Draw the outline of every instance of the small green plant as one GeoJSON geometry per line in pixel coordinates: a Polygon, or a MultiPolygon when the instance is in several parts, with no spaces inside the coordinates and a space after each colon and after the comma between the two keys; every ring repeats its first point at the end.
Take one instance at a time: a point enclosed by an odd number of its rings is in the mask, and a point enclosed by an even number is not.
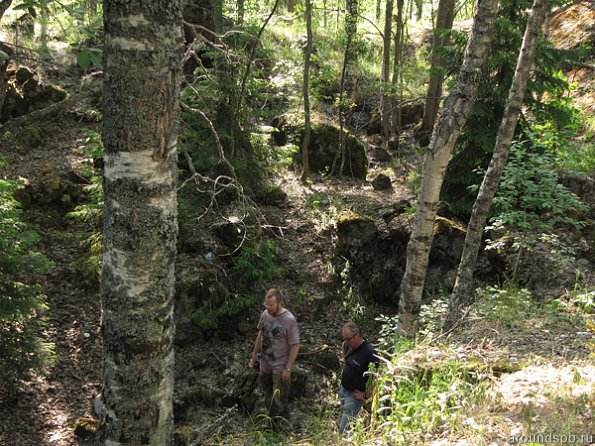
{"type": "Polygon", "coordinates": [[[279,278],[284,272],[283,268],[279,266],[276,260],[275,243],[266,239],[253,246],[247,246],[243,247],[230,273],[232,281],[235,285],[235,292],[226,297],[223,302],[216,303],[212,301],[207,302],[192,313],[191,318],[201,329],[206,330],[220,329],[224,326],[229,327],[235,325],[241,329],[246,328],[241,325],[251,319],[240,319],[247,311],[256,307],[262,299],[262,295],[251,290],[257,281],[279,278]]]}
{"type": "Polygon", "coordinates": [[[91,183],[84,187],[88,198],[87,203],[76,206],[74,210],[66,215],[68,218],[85,223],[90,230],[89,234],[83,243],[85,248],[85,253],[81,259],[77,261],[77,267],[85,279],[91,284],[98,285],[100,279],[102,267],[102,253],[103,247],[101,234],[103,214],[103,198],[102,175],[92,165],[92,160],[103,156],[103,148],[100,135],[95,131],[87,131],[85,140],[80,149],[90,159],[81,168],[81,175],[88,178],[91,183]]]}
{"type": "Polygon", "coordinates": [[[439,296],[435,298],[429,303],[422,305],[419,317],[419,327],[418,334],[421,339],[431,339],[441,333],[442,327],[448,308],[448,292],[442,292],[439,296]]]}
{"type": "Polygon", "coordinates": [[[517,322],[525,319],[533,310],[535,306],[532,302],[531,297],[531,293],[526,289],[519,288],[511,284],[507,284],[503,287],[491,286],[477,290],[479,298],[477,303],[473,308],[473,312],[478,316],[483,317],[492,322],[499,321],[508,326],[512,326],[517,322]]]}
{"type": "Polygon", "coordinates": [[[503,174],[494,204],[499,219],[508,226],[512,226],[524,231],[537,232],[553,232],[554,228],[561,226],[567,226],[577,229],[584,227],[584,222],[577,216],[577,212],[587,212],[587,206],[565,187],[559,183],[554,154],[550,152],[538,153],[529,150],[527,143],[520,142],[514,145],[511,150],[510,159],[503,174]]]}
{"type": "Polygon", "coordinates": [[[431,362],[417,366],[401,363],[399,356],[395,354],[385,368],[381,368],[376,385],[379,390],[378,399],[375,403],[377,407],[372,413],[372,425],[382,426],[382,435],[387,444],[408,444],[417,445],[426,444],[426,440],[435,432],[454,421],[458,413],[467,406],[485,390],[485,386],[477,385],[477,379],[464,364],[455,360],[446,360],[439,363],[431,362]]]}
{"type": "Polygon", "coordinates": [[[22,212],[12,194],[18,185],[4,180],[0,180],[0,364],[0,394],[12,396],[17,389],[20,381],[28,378],[32,370],[40,371],[53,360],[53,345],[44,341],[39,335],[39,330],[44,324],[44,314],[47,310],[46,298],[40,285],[35,283],[36,278],[51,266],[51,262],[40,253],[34,250],[39,238],[38,234],[29,230],[23,219],[22,212]]]}

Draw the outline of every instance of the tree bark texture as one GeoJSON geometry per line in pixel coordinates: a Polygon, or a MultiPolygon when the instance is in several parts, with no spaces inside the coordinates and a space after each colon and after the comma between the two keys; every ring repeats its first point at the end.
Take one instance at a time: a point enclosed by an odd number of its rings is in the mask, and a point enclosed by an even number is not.
{"type": "Polygon", "coordinates": [[[173,425],[174,350],[173,346],[174,324],[173,315],[174,271],[177,231],[176,183],[177,179],[177,126],[179,89],[183,48],[182,23],[183,0],[107,0],[104,4],[104,43],[103,140],[105,152],[104,163],[104,249],[101,291],[103,351],[103,374],[102,407],[97,440],[100,445],[171,445],[173,425]]]}
{"type": "Polygon", "coordinates": [[[0,51],[4,52],[8,57],[8,59],[0,60],[0,115],[7,95],[8,83],[8,79],[7,70],[10,59],[12,55],[12,49],[7,45],[0,41],[0,51]]]}
{"type": "Polygon", "coordinates": [[[433,234],[437,203],[446,168],[453,148],[471,110],[483,69],[488,57],[499,0],[479,0],[472,31],[465,53],[463,63],[455,84],[445,102],[444,109],[433,131],[428,152],[425,156],[421,189],[418,196],[412,231],[407,250],[407,261],[405,273],[401,284],[399,308],[399,330],[410,335],[415,331],[415,322],[419,313],[433,234]]]}
{"type": "Polygon", "coordinates": [[[404,60],[404,46],[405,32],[404,9],[404,0],[397,0],[396,24],[396,28],[394,36],[394,56],[392,82],[394,92],[391,112],[390,131],[391,137],[395,135],[399,135],[401,130],[401,113],[400,98],[402,94],[402,79],[404,60]],[[400,93],[396,97],[396,91],[400,93]]]}
{"type": "Polygon", "coordinates": [[[391,53],[393,9],[394,0],[386,0],[385,17],[383,41],[383,56],[381,76],[381,81],[383,85],[383,94],[381,97],[381,118],[383,133],[383,135],[387,141],[390,137],[391,124],[391,105],[390,96],[388,92],[389,85],[391,53]]]}
{"type": "Polygon", "coordinates": [[[491,205],[496,193],[500,179],[507,162],[510,149],[523,102],[534,59],[538,38],[548,10],[548,0],[535,0],[532,7],[531,15],[527,24],[504,114],[496,139],[493,155],[473,207],[471,216],[467,229],[464,247],[456,278],[455,286],[450,299],[448,313],[443,330],[450,330],[461,318],[473,299],[473,276],[483,233],[491,205]]]}
{"type": "Polygon", "coordinates": [[[307,38],[304,56],[303,86],[304,108],[304,137],[301,150],[302,154],[302,168],[301,181],[305,182],[309,174],[309,146],[311,134],[310,104],[309,91],[309,75],[313,36],[312,35],[312,5],[311,0],[305,0],[305,8],[306,24],[307,38]]]}
{"type": "Polygon", "coordinates": [[[354,65],[357,60],[357,52],[354,48],[357,46],[352,43],[356,42],[357,36],[357,26],[359,10],[359,0],[346,0],[345,30],[347,45],[346,43],[347,62],[347,73],[349,76],[349,69],[350,65],[354,65]]]}
{"type": "Polygon", "coordinates": [[[442,71],[444,64],[443,57],[440,53],[440,49],[448,44],[449,39],[443,36],[444,31],[452,29],[454,18],[455,0],[440,0],[436,22],[436,27],[434,31],[431,60],[431,70],[423,117],[422,130],[428,134],[432,131],[438,112],[442,91],[442,85],[444,76],[442,71]]]}

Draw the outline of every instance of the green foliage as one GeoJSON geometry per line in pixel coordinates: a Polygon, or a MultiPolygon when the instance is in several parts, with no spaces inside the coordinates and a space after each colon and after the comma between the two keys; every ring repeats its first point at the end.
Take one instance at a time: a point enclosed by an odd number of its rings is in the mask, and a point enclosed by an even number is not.
{"type": "Polygon", "coordinates": [[[440,363],[432,362],[415,367],[407,366],[400,363],[396,354],[391,361],[386,364],[386,369],[381,369],[376,386],[381,392],[372,415],[372,423],[382,425],[382,434],[387,444],[426,444],[424,439],[455,420],[456,414],[469,405],[485,390],[485,386],[478,386],[477,377],[461,362],[454,360],[441,361],[440,363]]]}
{"type": "Polygon", "coordinates": [[[489,321],[494,322],[498,321],[508,326],[514,325],[517,322],[525,319],[532,313],[534,305],[531,298],[531,294],[527,289],[519,288],[510,283],[501,288],[496,286],[490,286],[477,290],[479,298],[477,303],[473,309],[473,314],[485,318],[489,321]]]}
{"type": "MultiPolygon", "coordinates": [[[[495,29],[491,55],[479,86],[476,100],[469,118],[461,134],[453,157],[448,166],[440,198],[450,203],[454,213],[462,217],[469,217],[483,175],[477,174],[486,170],[492,155],[497,132],[501,122],[526,24],[526,12],[532,4],[529,0],[515,1],[507,0],[502,2],[495,29]]],[[[557,50],[543,40],[537,48],[535,65],[536,69],[529,83],[525,101],[531,112],[527,114],[527,121],[516,130],[520,134],[539,133],[539,126],[548,126],[556,133],[553,137],[561,141],[576,135],[578,130],[575,120],[570,118],[577,113],[564,98],[571,87],[561,70],[580,57],[580,52],[557,50]]],[[[454,52],[450,58],[449,73],[453,75],[458,71],[465,42],[464,35],[454,39],[454,52]]]]}
{"type": "MultiPolygon", "coordinates": [[[[232,176],[228,164],[222,159],[223,155],[233,167],[238,180],[248,195],[258,195],[266,185],[264,172],[269,149],[261,140],[250,141],[250,135],[255,118],[259,117],[263,108],[262,104],[273,100],[270,89],[265,79],[270,69],[268,62],[271,55],[262,49],[254,36],[258,31],[256,27],[249,27],[244,33],[229,33],[221,43],[225,51],[209,46],[202,46],[195,48],[203,61],[203,65],[210,65],[206,75],[200,82],[195,82],[182,92],[182,101],[191,107],[204,113],[204,117],[194,113],[182,113],[183,119],[187,125],[187,131],[180,135],[180,151],[190,153],[195,170],[205,176],[214,177],[221,175],[232,176]],[[254,45],[257,46],[255,57],[258,63],[250,59],[254,45]],[[245,69],[251,68],[248,77],[245,69]]],[[[197,75],[205,74],[202,68],[195,71],[197,75]]]]}
{"type": "Polygon", "coordinates": [[[23,214],[12,194],[18,185],[0,179],[0,363],[0,394],[5,393],[11,396],[18,387],[19,381],[27,378],[31,370],[41,370],[51,362],[53,346],[42,339],[38,334],[44,323],[43,314],[47,309],[46,298],[41,287],[35,281],[52,263],[40,253],[34,250],[39,238],[38,234],[29,230],[23,219],[23,214]]]}
{"type": "Polygon", "coordinates": [[[103,197],[102,176],[100,172],[92,166],[92,160],[103,156],[103,148],[100,134],[95,131],[87,131],[83,145],[79,148],[89,160],[82,165],[80,174],[89,179],[89,184],[84,187],[88,199],[87,203],[76,206],[74,210],[66,214],[67,217],[84,223],[89,230],[89,234],[83,243],[85,248],[85,253],[82,258],[76,260],[76,267],[81,273],[84,279],[91,285],[98,285],[101,276],[103,247],[102,241],[103,197]]]}
{"type": "Polygon", "coordinates": [[[250,319],[244,316],[252,310],[261,302],[262,295],[252,291],[255,283],[259,281],[273,279],[281,277],[284,271],[278,264],[276,259],[275,242],[265,239],[253,246],[244,246],[231,269],[231,281],[235,286],[235,292],[231,294],[222,302],[207,301],[191,315],[191,319],[203,330],[212,330],[235,326],[240,329],[247,328],[243,325],[250,319]]]}
{"type": "Polygon", "coordinates": [[[579,229],[584,226],[584,222],[580,220],[580,212],[587,212],[588,207],[581,202],[578,197],[558,182],[555,155],[551,152],[537,153],[530,151],[528,142],[517,142],[511,149],[509,161],[502,176],[499,189],[493,203],[495,212],[498,220],[510,227],[514,227],[526,232],[550,232],[561,226],[567,226],[579,229]]]}

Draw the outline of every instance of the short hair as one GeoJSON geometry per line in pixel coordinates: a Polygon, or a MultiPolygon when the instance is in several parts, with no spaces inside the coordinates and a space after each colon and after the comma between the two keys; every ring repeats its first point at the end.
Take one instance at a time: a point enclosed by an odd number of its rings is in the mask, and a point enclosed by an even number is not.
{"type": "Polygon", "coordinates": [[[362,335],[363,337],[363,334],[360,327],[355,323],[350,321],[351,322],[347,322],[343,327],[343,329],[348,329],[352,334],[356,334],[358,333],[362,335]]]}
{"type": "Polygon", "coordinates": [[[280,304],[284,303],[283,302],[283,296],[280,290],[276,288],[271,288],[266,294],[264,299],[275,298],[276,302],[280,304]]]}

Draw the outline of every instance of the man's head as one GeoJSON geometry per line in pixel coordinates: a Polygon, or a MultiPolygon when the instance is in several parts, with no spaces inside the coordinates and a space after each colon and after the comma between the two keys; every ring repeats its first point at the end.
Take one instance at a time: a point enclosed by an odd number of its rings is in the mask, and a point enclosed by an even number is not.
{"type": "Polygon", "coordinates": [[[341,331],[342,338],[346,345],[353,348],[358,347],[363,341],[363,335],[361,330],[359,326],[353,322],[347,322],[343,327],[341,331]]]}
{"type": "Polygon", "coordinates": [[[273,288],[267,292],[265,296],[264,305],[267,311],[271,316],[275,316],[279,314],[283,308],[282,304],[283,302],[283,297],[281,292],[277,289],[273,288]]]}

